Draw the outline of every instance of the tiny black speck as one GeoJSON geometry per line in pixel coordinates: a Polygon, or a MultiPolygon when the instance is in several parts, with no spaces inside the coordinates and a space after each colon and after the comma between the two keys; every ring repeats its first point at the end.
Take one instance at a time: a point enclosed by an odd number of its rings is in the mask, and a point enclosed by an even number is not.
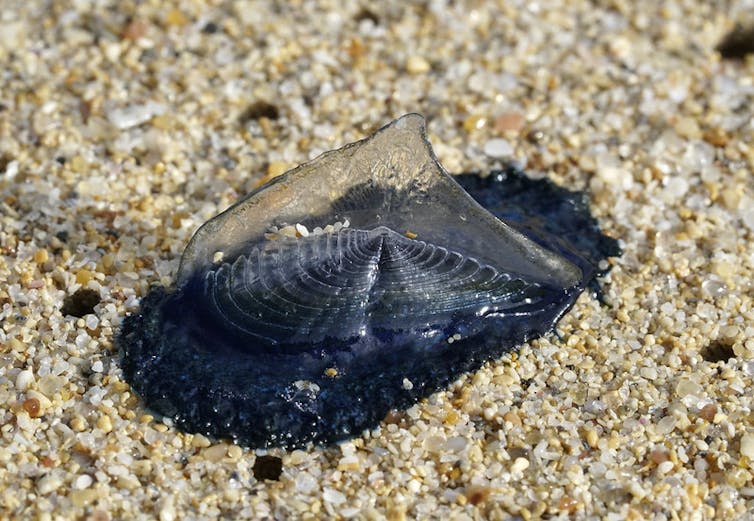
{"type": "Polygon", "coordinates": [[[282,460],[278,457],[265,455],[263,456],[257,456],[253,466],[253,472],[254,476],[258,481],[267,480],[272,480],[276,481],[279,480],[282,470],[282,460]]]}
{"type": "Polygon", "coordinates": [[[257,101],[248,106],[241,114],[239,117],[239,123],[243,125],[251,121],[258,120],[263,117],[271,120],[275,120],[279,118],[279,110],[277,106],[271,103],[264,101],[257,101]]]}
{"type": "Polygon", "coordinates": [[[61,309],[62,315],[69,315],[77,317],[82,317],[87,314],[94,313],[94,308],[101,300],[99,293],[90,289],[83,288],[70,295],[65,298],[61,309]]]}
{"type": "Polygon", "coordinates": [[[213,22],[209,22],[202,28],[202,32],[206,34],[213,34],[217,32],[218,32],[219,28],[217,24],[213,22]]]}

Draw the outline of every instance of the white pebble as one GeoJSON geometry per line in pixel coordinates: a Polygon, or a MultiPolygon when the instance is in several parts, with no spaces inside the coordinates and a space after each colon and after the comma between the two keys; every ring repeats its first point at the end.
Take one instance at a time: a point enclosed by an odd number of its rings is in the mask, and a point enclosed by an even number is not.
{"type": "Polygon", "coordinates": [[[308,472],[302,471],[297,474],[295,480],[295,487],[297,491],[303,494],[309,494],[313,492],[318,489],[318,484],[316,479],[308,472]]]}
{"type": "Polygon", "coordinates": [[[512,464],[510,469],[511,473],[518,473],[522,472],[528,468],[530,464],[527,458],[519,457],[512,464]]]}
{"type": "Polygon", "coordinates": [[[95,330],[98,327],[99,323],[99,319],[96,315],[92,314],[87,314],[85,318],[86,327],[91,330],[95,330]]]}
{"type": "Polygon", "coordinates": [[[633,182],[633,178],[630,172],[624,168],[616,166],[604,166],[606,167],[599,168],[597,172],[598,176],[610,187],[615,191],[624,190],[631,188],[633,182]]]}
{"type": "Polygon", "coordinates": [[[664,436],[672,432],[676,424],[676,419],[672,416],[664,416],[655,426],[655,434],[660,436],[664,436]]]}
{"type": "Polygon", "coordinates": [[[298,222],[295,226],[297,233],[302,237],[307,237],[309,236],[309,232],[306,226],[303,225],[299,223],[298,222]]]}
{"type": "MultiPolygon", "coordinates": [[[[751,204],[745,207],[742,203],[741,209],[742,208],[740,217],[744,225],[751,230],[754,231],[754,204],[751,204]]],[[[750,200],[749,203],[754,203],[754,202],[750,200]]]]}
{"type": "Polygon", "coordinates": [[[495,158],[503,158],[513,156],[513,148],[507,140],[498,138],[496,139],[492,139],[486,142],[483,149],[484,153],[489,156],[495,158]]]}
{"type": "Polygon", "coordinates": [[[344,494],[334,489],[328,487],[324,487],[323,494],[323,500],[336,506],[343,503],[347,500],[344,494]]]}
{"type": "Polygon", "coordinates": [[[754,461],[754,434],[746,434],[741,437],[740,446],[740,451],[742,455],[747,457],[750,461],[754,461]]]}
{"type": "Polygon", "coordinates": [[[466,438],[459,436],[455,436],[448,439],[445,444],[445,449],[451,452],[459,452],[465,449],[467,445],[467,441],[466,438]]]}
{"type": "Polygon", "coordinates": [[[13,179],[17,174],[19,170],[19,162],[16,160],[14,160],[9,162],[6,166],[4,173],[5,177],[9,180],[13,179]]]}
{"type": "Polygon", "coordinates": [[[413,389],[413,384],[408,378],[404,378],[402,382],[402,385],[405,390],[409,390],[413,389]]]}
{"type": "Polygon", "coordinates": [[[423,74],[429,71],[431,67],[430,63],[426,59],[421,56],[417,55],[412,55],[407,59],[406,64],[406,68],[409,73],[414,74],[423,74]]]}
{"type": "Polygon", "coordinates": [[[678,382],[676,388],[676,392],[679,397],[684,397],[690,395],[696,396],[698,397],[702,395],[703,391],[702,387],[697,383],[689,379],[683,378],[678,382]]]}
{"type": "Polygon", "coordinates": [[[87,474],[82,474],[75,479],[73,483],[73,488],[80,490],[88,488],[92,484],[93,480],[91,476],[87,474]]]}
{"type": "Polygon", "coordinates": [[[16,376],[15,386],[17,390],[22,391],[26,390],[34,383],[35,379],[32,370],[23,370],[16,376]]]}
{"type": "Polygon", "coordinates": [[[96,373],[100,373],[104,370],[103,364],[101,360],[97,360],[92,364],[91,369],[91,370],[96,373]]]}
{"type": "Polygon", "coordinates": [[[39,479],[37,483],[37,490],[40,494],[45,495],[50,493],[58,489],[63,483],[61,478],[57,472],[53,472],[46,475],[39,479]]]}
{"type": "Polygon", "coordinates": [[[725,284],[717,280],[712,279],[708,279],[702,282],[702,290],[708,295],[712,297],[718,297],[723,295],[727,292],[727,288],[725,284]]]}
{"type": "Polygon", "coordinates": [[[176,518],[176,512],[173,498],[167,495],[161,502],[159,509],[159,521],[174,521],[176,518]]]}
{"type": "Polygon", "coordinates": [[[123,108],[110,110],[107,114],[108,118],[113,125],[122,130],[140,125],[148,121],[157,115],[164,113],[166,109],[165,105],[151,101],[144,104],[133,105],[123,108]]]}
{"type": "Polygon", "coordinates": [[[666,201],[674,201],[679,199],[685,195],[689,188],[689,184],[687,180],[680,176],[673,176],[668,179],[666,183],[663,191],[666,201]]]}

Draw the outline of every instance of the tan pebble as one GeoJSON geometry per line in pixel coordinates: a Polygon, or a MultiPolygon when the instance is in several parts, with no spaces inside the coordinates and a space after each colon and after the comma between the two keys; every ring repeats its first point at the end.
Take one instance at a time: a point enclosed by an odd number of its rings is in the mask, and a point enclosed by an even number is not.
{"type": "Polygon", "coordinates": [[[294,226],[292,225],[287,225],[289,226],[282,227],[278,232],[279,234],[287,237],[296,238],[297,236],[297,232],[294,226]]]}
{"type": "Polygon", "coordinates": [[[406,70],[411,74],[424,74],[430,70],[430,65],[428,61],[423,57],[418,55],[412,55],[407,59],[406,64],[406,70]]]}
{"type": "Polygon", "coordinates": [[[144,414],[139,418],[139,422],[142,424],[146,424],[151,422],[154,420],[154,416],[150,414],[144,414]]]}
{"type": "Polygon", "coordinates": [[[682,117],[676,122],[675,127],[676,132],[682,136],[687,138],[694,139],[698,139],[701,133],[698,125],[695,119],[690,117],[682,117]]]}
{"type": "Polygon", "coordinates": [[[463,123],[463,129],[469,132],[483,128],[486,124],[487,121],[485,117],[477,114],[471,115],[466,118],[463,123]]]}
{"type": "Polygon", "coordinates": [[[69,492],[68,497],[71,501],[74,506],[78,508],[86,507],[95,501],[98,497],[98,493],[96,489],[90,489],[77,490],[73,490],[69,492]]]}
{"type": "Polygon", "coordinates": [[[286,172],[289,168],[288,163],[281,161],[271,161],[268,166],[266,176],[271,179],[281,175],[286,172]]]}
{"type": "Polygon", "coordinates": [[[101,260],[102,266],[106,269],[107,269],[111,268],[114,264],[115,259],[113,255],[111,254],[106,254],[102,256],[101,260]]]}
{"type": "Polygon", "coordinates": [[[742,487],[752,479],[751,473],[745,469],[740,467],[733,467],[726,475],[726,482],[733,487],[737,488],[737,489],[742,487]]]}
{"type": "Polygon", "coordinates": [[[723,147],[727,144],[729,139],[727,133],[723,130],[719,128],[713,128],[704,131],[703,135],[703,139],[714,146],[719,147],[723,147]]]}
{"type": "Polygon", "coordinates": [[[243,454],[243,449],[239,446],[234,444],[229,446],[227,452],[229,457],[233,459],[239,459],[243,454]]]}
{"type": "Polygon", "coordinates": [[[22,404],[23,409],[26,411],[31,418],[37,418],[43,414],[42,409],[40,402],[37,398],[27,398],[22,404]]]}
{"type": "Polygon", "coordinates": [[[64,379],[58,376],[50,375],[45,375],[39,379],[38,386],[38,390],[43,394],[49,398],[53,397],[55,394],[61,390],[65,382],[64,379]]]}
{"type": "Polygon", "coordinates": [[[387,512],[387,516],[386,517],[388,521],[406,521],[406,515],[405,506],[401,505],[396,505],[389,508],[387,512]]]}
{"type": "Polygon", "coordinates": [[[97,428],[101,429],[103,432],[108,433],[112,431],[113,426],[112,421],[108,415],[101,415],[97,420],[96,424],[97,428]]]}
{"type": "Polygon", "coordinates": [[[587,428],[584,434],[584,438],[588,445],[592,448],[596,448],[599,441],[599,436],[595,429],[587,428]]]}
{"type": "Polygon", "coordinates": [[[354,471],[360,469],[360,464],[358,458],[355,456],[347,456],[340,459],[338,463],[337,469],[340,471],[354,471]]]}
{"type": "Polygon", "coordinates": [[[82,173],[88,170],[88,164],[86,160],[79,155],[75,155],[77,156],[72,157],[68,164],[72,171],[78,173],[82,173]]]}
{"type": "Polygon", "coordinates": [[[510,471],[512,473],[517,473],[522,472],[528,468],[530,464],[528,459],[521,457],[517,457],[511,466],[510,471]]]}
{"type": "MultiPolygon", "coordinates": [[[[161,130],[167,131],[172,129],[173,125],[173,118],[168,114],[160,114],[153,117],[150,123],[155,128],[161,130]]],[[[158,162],[154,168],[155,173],[159,175],[166,171],[166,167],[164,163],[158,162]]]]}
{"type": "Polygon", "coordinates": [[[46,262],[49,258],[48,252],[44,249],[40,249],[35,252],[34,257],[34,261],[39,264],[46,262]]]}
{"type": "Polygon", "coordinates": [[[79,416],[76,416],[70,420],[70,428],[77,432],[83,432],[87,428],[87,424],[83,417],[79,416]]]}
{"type": "Polygon", "coordinates": [[[293,466],[298,465],[302,463],[308,459],[308,455],[305,451],[299,450],[295,450],[290,453],[289,458],[289,464],[293,466]]]}
{"type": "Polygon", "coordinates": [[[658,464],[668,461],[669,457],[667,451],[663,449],[654,449],[649,453],[649,458],[653,463],[658,464]]]}
{"type": "Polygon", "coordinates": [[[741,192],[733,188],[726,188],[721,191],[720,195],[723,205],[730,210],[734,210],[738,209],[742,196],[741,192]]]}
{"type": "Polygon", "coordinates": [[[518,414],[512,411],[508,411],[503,417],[504,420],[516,426],[522,426],[522,422],[518,414]]]}
{"type": "Polygon", "coordinates": [[[699,412],[699,417],[710,423],[714,420],[715,415],[717,412],[717,406],[713,404],[706,404],[699,412]]]}
{"type": "Polygon", "coordinates": [[[445,416],[444,421],[444,423],[449,425],[453,425],[457,424],[460,419],[460,415],[455,411],[454,410],[450,410],[445,416]]]}
{"type": "Polygon", "coordinates": [[[523,115],[519,113],[511,112],[502,114],[495,119],[494,125],[494,129],[499,132],[518,131],[523,127],[525,120],[523,115]]]}
{"type": "Polygon", "coordinates": [[[7,345],[10,349],[12,351],[19,351],[17,352],[23,351],[26,349],[24,344],[19,340],[16,338],[12,338],[8,341],[7,345]]]}
{"type": "Polygon", "coordinates": [[[171,9],[168,13],[165,18],[165,24],[169,26],[176,26],[178,27],[186,25],[190,20],[182,12],[177,9],[171,9]]]}
{"type": "Polygon", "coordinates": [[[123,489],[130,490],[134,490],[140,487],[141,485],[138,479],[130,476],[119,476],[117,482],[117,487],[123,489]]]}
{"type": "Polygon", "coordinates": [[[490,487],[478,485],[471,485],[465,488],[464,494],[468,500],[472,505],[478,505],[486,501],[492,493],[492,489],[490,487]]]}
{"type": "Polygon", "coordinates": [[[682,378],[676,386],[676,392],[679,397],[684,397],[690,395],[697,396],[701,396],[703,391],[699,384],[691,380],[686,378],[682,378]]]}
{"type": "Polygon", "coordinates": [[[227,453],[227,444],[221,443],[206,448],[201,451],[201,455],[206,459],[213,462],[217,462],[224,458],[227,453]]]}
{"type": "Polygon", "coordinates": [[[88,284],[93,278],[93,274],[90,270],[82,269],[76,273],[76,282],[84,286],[88,284]]]}
{"type": "Polygon", "coordinates": [[[564,495],[559,499],[558,504],[558,510],[567,512],[572,513],[578,509],[579,503],[577,500],[568,495],[564,495]]]}
{"type": "Polygon", "coordinates": [[[131,467],[136,475],[141,477],[147,476],[152,473],[153,464],[151,460],[147,459],[135,460],[131,466],[131,467]]]}
{"type": "Polygon", "coordinates": [[[735,267],[730,263],[726,261],[715,261],[712,266],[712,272],[725,279],[731,277],[735,272],[735,267]]]}
{"type": "Polygon", "coordinates": [[[210,439],[199,433],[194,435],[191,441],[191,446],[198,448],[208,448],[211,444],[210,439]]]}

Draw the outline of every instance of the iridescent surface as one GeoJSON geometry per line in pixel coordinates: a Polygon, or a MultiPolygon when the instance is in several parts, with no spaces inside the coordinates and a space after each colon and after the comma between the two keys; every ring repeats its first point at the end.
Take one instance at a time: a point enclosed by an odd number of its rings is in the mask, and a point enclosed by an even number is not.
{"type": "Polygon", "coordinates": [[[333,442],[377,425],[391,408],[404,408],[479,365],[529,339],[548,332],[594,277],[599,261],[618,252],[614,241],[601,235],[581,196],[511,173],[489,177],[461,176],[457,179],[472,192],[473,198],[440,167],[426,139],[423,117],[410,113],[364,140],[326,154],[295,169],[253,193],[200,228],[184,252],[175,288],[155,288],[144,299],[139,313],[126,319],[119,338],[124,375],[150,408],[169,417],[186,430],[217,436],[230,436],[249,446],[298,446],[311,442],[333,442]],[[270,232],[298,223],[299,235],[294,237],[270,232]],[[474,198],[493,211],[502,221],[479,205],[474,198]]]}

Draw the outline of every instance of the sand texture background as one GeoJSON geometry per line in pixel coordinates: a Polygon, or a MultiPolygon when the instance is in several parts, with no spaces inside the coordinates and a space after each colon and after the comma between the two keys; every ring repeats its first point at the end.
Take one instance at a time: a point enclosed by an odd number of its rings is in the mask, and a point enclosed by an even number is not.
{"type": "Polygon", "coordinates": [[[754,412],[751,405],[754,368],[754,177],[754,60],[723,60],[714,48],[726,32],[754,10],[752,1],[498,1],[359,2],[103,1],[41,2],[5,0],[0,11],[0,423],[0,519],[390,519],[751,519],[754,508],[754,412]],[[625,252],[604,282],[605,304],[585,293],[559,325],[558,332],[482,368],[362,436],[333,447],[264,452],[177,431],[147,413],[122,378],[113,339],[119,325],[153,283],[170,284],[183,249],[197,226],[267,179],[328,150],[360,138],[408,111],[424,113],[435,152],[450,172],[486,171],[514,159],[530,174],[590,193],[592,208],[607,233],[621,239],[625,252]],[[265,454],[283,460],[279,480],[255,479],[254,463],[265,454]]]}

